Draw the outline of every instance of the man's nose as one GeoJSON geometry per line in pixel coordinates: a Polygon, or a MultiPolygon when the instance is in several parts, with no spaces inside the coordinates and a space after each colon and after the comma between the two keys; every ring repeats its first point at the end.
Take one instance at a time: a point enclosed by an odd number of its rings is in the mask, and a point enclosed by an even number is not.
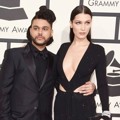
{"type": "Polygon", "coordinates": [[[42,33],[42,29],[39,29],[38,33],[39,31],[40,35],[42,33]]]}
{"type": "Polygon", "coordinates": [[[39,29],[38,32],[39,35],[42,35],[42,29],[39,29]]]}

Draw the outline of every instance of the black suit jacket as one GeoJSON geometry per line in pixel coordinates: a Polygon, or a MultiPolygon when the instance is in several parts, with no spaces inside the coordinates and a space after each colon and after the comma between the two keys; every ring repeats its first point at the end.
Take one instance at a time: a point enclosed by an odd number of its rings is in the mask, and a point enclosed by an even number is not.
{"type": "Polygon", "coordinates": [[[39,87],[36,76],[36,67],[34,61],[34,59],[31,53],[29,45],[28,45],[23,48],[15,48],[7,50],[6,50],[5,54],[0,73],[0,120],[52,120],[52,103],[54,87],[53,73],[52,74],[53,70],[54,54],[50,52],[48,52],[48,57],[49,61],[44,78],[40,87],[39,87]]]}

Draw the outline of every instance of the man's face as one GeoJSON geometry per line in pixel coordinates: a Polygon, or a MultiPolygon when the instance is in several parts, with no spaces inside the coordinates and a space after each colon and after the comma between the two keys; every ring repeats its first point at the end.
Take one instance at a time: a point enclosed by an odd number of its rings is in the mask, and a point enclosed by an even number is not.
{"type": "Polygon", "coordinates": [[[39,48],[40,47],[45,47],[47,43],[49,40],[49,39],[52,35],[52,30],[51,26],[46,20],[42,19],[34,19],[31,26],[30,30],[30,34],[32,38],[32,43],[35,47],[39,48]]]}

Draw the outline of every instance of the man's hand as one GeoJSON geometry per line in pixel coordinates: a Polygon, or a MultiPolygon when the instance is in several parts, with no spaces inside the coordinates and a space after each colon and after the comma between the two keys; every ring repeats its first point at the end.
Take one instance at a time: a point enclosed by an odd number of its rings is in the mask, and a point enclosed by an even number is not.
{"type": "Polygon", "coordinates": [[[95,84],[90,81],[87,82],[83,85],[74,90],[74,92],[78,92],[84,95],[85,96],[87,96],[93,94],[93,93],[96,88],[95,84]]]}

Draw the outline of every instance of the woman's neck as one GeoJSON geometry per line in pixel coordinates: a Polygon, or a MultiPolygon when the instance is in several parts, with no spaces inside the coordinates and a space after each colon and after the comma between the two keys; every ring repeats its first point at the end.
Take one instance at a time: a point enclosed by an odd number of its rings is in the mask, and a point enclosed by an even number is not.
{"type": "Polygon", "coordinates": [[[78,40],[74,39],[72,43],[72,44],[78,46],[76,45],[85,46],[89,45],[90,41],[89,42],[87,38],[85,39],[80,39],[78,40]]]}

